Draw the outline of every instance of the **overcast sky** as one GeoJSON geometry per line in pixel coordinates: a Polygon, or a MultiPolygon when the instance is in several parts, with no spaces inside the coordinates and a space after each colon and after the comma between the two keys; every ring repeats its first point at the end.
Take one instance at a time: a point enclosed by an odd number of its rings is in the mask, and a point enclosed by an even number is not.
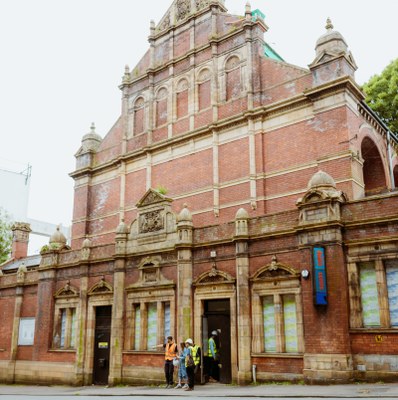
{"type": "MultiPolygon", "coordinates": [[[[0,129],[1,141],[0,168],[10,167],[21,171],[27,163],[33,166],[28,217],[66,225],[71,223],[73,200],[73,180],[67,175],[74,170],[74,155],[79,148],[82,136],[89,131],[91,122],[95,122],[99,135],[104,136],[119,116],[121,105],[119,87],[126,63],[133,69],[148,48],[149,23],[152,18],[158,23],[171,4],[170,0],[0,0],[0,36],[1,40],[0,87],[0,129]]],[[[266,22],[270,29],[265,38],[287,62],[305,67],[315,58],[314,45],[319,36],[325,32],[326,17],[331,18],[335,28],[343,34],[359,67],[356,77],[360,85],[376,73],[380,73],[389,62],[398,56],[397,31],[398,0],[328,0],[251,0],[252,9],[259,8],[266,16],[266,22]]],[[[230,13],[243,15],[246,0],[225,0],[230,13]]]]}

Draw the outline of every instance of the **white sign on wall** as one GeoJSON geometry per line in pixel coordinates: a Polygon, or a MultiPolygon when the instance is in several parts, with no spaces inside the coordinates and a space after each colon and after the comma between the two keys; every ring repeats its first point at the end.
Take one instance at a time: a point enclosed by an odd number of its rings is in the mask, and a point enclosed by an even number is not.
{"type": "Polygon", "coordinates": [[[18,345],[23,346],[29,346],[34,344],[35,319],[36,318],[21,318],[20,321],[19,328],[19,332],[18,345]]]}

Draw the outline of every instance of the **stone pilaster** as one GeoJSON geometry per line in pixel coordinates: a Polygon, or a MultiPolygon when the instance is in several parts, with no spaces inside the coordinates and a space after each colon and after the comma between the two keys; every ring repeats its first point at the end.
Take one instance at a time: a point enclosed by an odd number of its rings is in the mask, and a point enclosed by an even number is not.
{"type": "Polygon", "coordinates": [[[18,344],[19,330],[19,325],[20,321],[22,304],[23,300],[23,286],[17,286],[16,291],[13,325],[11,343],[11,353],[9,366],[8,371],[7,383],[15,383],[15,365],[17,357],[18,344]]]}
{"type": "Polygon", "coordinates": [[[75,372],[76,380],[75,385],[81,385],[88,384],[88,381],[85,381],[84,376],[84,364],[86,345],[87,312],[88,302],[88,298],[87,294],[88,290],[88,264],[85,263],[80,266],[80,310],[78,324],[78,330],[76,333],[76,355],[75,372]]]}
{"type": "Polygon", "coordinates": [[[110,370],[109,373],[109,385],[113,386],[121,383],[122,379],[123,357],[124,329],[124,319],[125,309],[124,305],[125,273],[125,263],[126,247],[128,232],[128,228],[122,219],[116,231],[116,247],[114,275],[114,281],[113,283],[114,289],[112,313],[111,340],[110,370]]]}
{"type": "Polygon", "coordinates": [[[249,265],[248,242],[249,235],[248,232],[248,214],[244,209],[240,209],[237,213],[235,220],[236,265],[236,270],[237,306],[237,321],[238,343],[238,384],[243,385],[251,383],[251,320],[249,280],[249,265]]]}
{"type": "Polygon", "coordinates": [[[193,266],[192,248],[193,242],[193,228],[192,217],[186,205],[178,216],[177,230],[178,238],[176,246],[178,255],[177,266],[178,273],[177,304],[178,313],[177,314],[177,338],[183,338],[185,339],[193,336],[193,318],[192,311],[193,307],[192,290],[193,266]]]}

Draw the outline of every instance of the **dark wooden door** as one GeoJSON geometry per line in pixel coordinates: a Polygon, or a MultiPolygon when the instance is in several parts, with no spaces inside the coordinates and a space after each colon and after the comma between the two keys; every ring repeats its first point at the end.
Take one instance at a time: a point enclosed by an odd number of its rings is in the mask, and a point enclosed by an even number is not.
{"type": "Polygon", "coordinates": [[[220,355],[219,382],[228,384],[232,382],[231,361],[231,345],[230,312],[230,299],[218,299],[216,300],[209,300],[205,302],[205,317],[207,321],[207,337],[210,337],[212,331],[218,331],[216,342],[220,355]]]}
{"type": "Polygon", "coordinates": [[[93,383],[100,385],[108,385],[110,355],[111,321],[112,313],[112,306],[103,306],[101,307],[96,307],[95,343],[94,356],[93,383]]]}

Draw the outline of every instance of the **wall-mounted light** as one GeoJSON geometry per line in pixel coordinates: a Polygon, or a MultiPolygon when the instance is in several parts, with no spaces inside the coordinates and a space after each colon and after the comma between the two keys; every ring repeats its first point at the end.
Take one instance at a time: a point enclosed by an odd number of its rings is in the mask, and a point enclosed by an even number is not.
{"type": "Polygon", "coordinates": [[[308,279],[310,274],[309,270],[305,269],[301,271],[301,275],[303,279],[308,279]]]}

